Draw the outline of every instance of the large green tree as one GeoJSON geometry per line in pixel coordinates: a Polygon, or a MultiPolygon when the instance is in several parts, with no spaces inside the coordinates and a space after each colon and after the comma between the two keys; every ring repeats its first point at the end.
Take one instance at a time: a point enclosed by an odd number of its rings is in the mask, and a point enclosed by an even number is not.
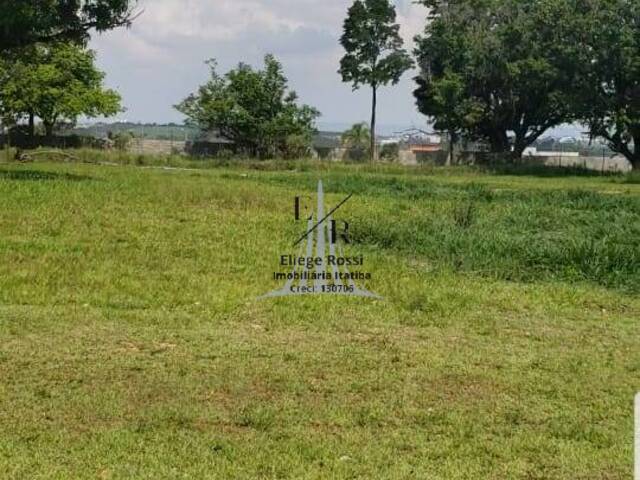
{"type": "Polygon", "coordinates": [[[223,136],[235,142],[236,146],[252,155],[264,158],[287,154],[291,151],[300,151],[302,143],[310,144],[315,130],[315,121],[319,114],[317,110],[307,105],[298,105],[298,98],[295,92],[290,90],[281,65],[273,55],[266,55],[263,70],[257,70],[246,64],[242,63],[224,75],[220,75],[216,69],[216,63],[212,59],[208,63],[211,68],[211,79],[179,104],[176,109],[187,116],[189,123],[202,129],[219,131],[223,136]]]}
{"type": "Polygon", "coordinates": [[[372,88],[371,136],[371,161],[376,160],[376,117],[378,89],[382,86],[398,83],[403,73],[410,69],[413,63],[409,55],[403,48],[403,41],[399,34],[399,26],[396,22],[396,9],[389,0],[356,0],[349,9],[344,24],[344,31],[340,41],[346,52],[340,63],[339,72],[345,82],[351,82],[355,90],[364,84],[372,88]]]}
{"type": "Polygon", "coordinates": [[[78,42],[86,40],[89,30],[105,31],[116,27],[129,25],[133,16],[133,8],[136,0],[0,0],[0,52],[39,43],[46,43],[54,41],[69,41],[78,42]]]}
{"type": "Polygon", "coordinates": [[[430,10],[430,17],[423,34],[417,38],[416,54],[420,69],[415,94],[419,110],[434,120],[437,128],[452,133],[460,132],[472,139],[486,142],[493,152],[509,153],[518,159],[524,150],[550,128],[575,119],[576,78],[583,78],[586,55],[581,45],[582,29],[577,27],[580,16],[579,0],[422,0],[430,10]]]}
{"type": "Polygon", "coordinates": [[[640,0],[600,0],[596,6],[589,12],[588,39],[584,48],[590,52],[592,56],[586,81],[582,82],[580,118],[588,127],[592,136],[605,139],[612,150],[625,156],[635,169],[640,169],[640,0]]]}
{"type": "Polygon", "coordinates": [[[114,91],[103,87],[104,74],[95,67],[95,53],[78,45],[67,43],[54,44],[38,44],[21,49],[19,55],[0,61],[0,72],[11,72],[7,75],[0,75],[0,102],[4,116],[16,120],[26,117],[29,121],[30,135],[34,135],[34,119],[39,118],[44,126],[47,136],[51,136],[56,125],[60,122],[74,123],[79,116],[95,117],[113,115],[121,111],[119,95],[114,91]]]}

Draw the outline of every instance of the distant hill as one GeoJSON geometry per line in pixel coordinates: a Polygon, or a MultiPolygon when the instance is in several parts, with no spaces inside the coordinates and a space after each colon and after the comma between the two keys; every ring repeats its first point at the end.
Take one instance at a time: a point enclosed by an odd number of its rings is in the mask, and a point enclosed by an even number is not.
{"type": "Polygon", "coordinates": [[[199,129],[192,127],[170,123],[168,124],[148,124],[124,122],[116,123],[98,123],[90,125],[79,126],[70,130],[69,133],[84,136],[91,136],[101,138],[106,138],[109,132],[115,133],[124,132],[130,132],[137,138],[141,138],[163,140],[191,140],[198,136],[199,129]]]}

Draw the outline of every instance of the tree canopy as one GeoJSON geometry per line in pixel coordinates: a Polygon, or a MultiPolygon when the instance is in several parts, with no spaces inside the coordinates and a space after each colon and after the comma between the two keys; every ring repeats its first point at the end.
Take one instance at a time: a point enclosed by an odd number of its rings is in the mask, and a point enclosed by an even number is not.
{"type": "Polygon", "coordinates": [[[344,30],[340,42],[346,52],[340,63],[339,72],[342,76],[343,81],[352,83],[355,90],[364,84],[372,87],[371,152],[372,160],[375,159],[375,140],[377,97],[378,88],[385,85],[398,83],[403,73],[410,69],[413,63],[408,53],[403,48],[403,41],[399,34],[399,26],[396,22],[396,9],[388,0],[356,0],[349,9],[344,24],[344,30]]]}
{"type": "Polygon", "coordinates": [[[456,1],[422,0],[430,10],[430,18],[423,34],[417,38],[416,54],[420,70],[415,93],[419,110],[435,120],[436,127],[450,133],[462,132],[470,138],[488,143],[493,152],[511,152],[518,158],[526,148],[550,128],[575,119],[576,78],[583,77],[586,59],[581,43],[581,29],[575,27],[580,15],[578,2],[561,0],[460,0],[456,1]]]}
{"type": "Polygon", "coordinates": [[[603,138],[612,150],[625,156],[632,164],[635,170],[640,168],[640,0],[602,0],[589,12],[585,47],[592,55],[587,74],[581,82],[579,113],[580,118],[587,126],[592,136],[603,138]]]}
{"type": "Polygon", "coordinates": [[[203,130],[215,130],[228,139],[234,141],[237,147],[259,157],[292,156],[299,154],[301,149],[310,145],[315,128],[315,121],[319,114],[317,110],[307,105],[299,105],[296,93],[288,88],[288,82],[283,72],[282,66],[273,55],[266,55],[264,61],[264,70],[257,70],[246,64],[242,63],[224,75],[218,74],[215,60],[208,61],[211,71],[211,79],[194,93],[177,105],[176,109],[188,117],[188,123],[199,127],[203,130]]]}
{"type": "Polygon", "coordinates": [[[67,41],[80,42],[86,40],[89,30],[105,31],[120,26],[129,26],[133,16],[134,0],[0,0],[0,52],[39,43],[46,43],[54,41],[67,41]]]}
{"type": "Polygon", "coordinates": [[[57,123],[63,121],[73,123],[82,115],[89,117],[114,115],[120,111],[120,97],[115,91],[103,88],[104,73],[96,69],[94,52],[74,44],[64,43],[56,43],[49,45],[39,44],[22,49],[20,55],[0,61],[0,103],[5,120],[9,119],[14,123],[24,118],[31,119],[31,134],[33,134],[33,120],[36,116],[41,119],[47,134],[51,135],[57,123]]]}

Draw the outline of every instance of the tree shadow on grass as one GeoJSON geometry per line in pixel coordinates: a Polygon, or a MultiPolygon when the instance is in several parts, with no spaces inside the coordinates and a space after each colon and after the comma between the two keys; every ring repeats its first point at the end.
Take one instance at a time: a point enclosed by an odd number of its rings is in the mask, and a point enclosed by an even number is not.
{"type": "Polygon", "coordinates": [[[73,182],[92,181],[95,179],[88,176],[65,173],[60,173],[32,170],[8,170],[0,169],[0,180],[31,181],[69,181],[73,182]]]}

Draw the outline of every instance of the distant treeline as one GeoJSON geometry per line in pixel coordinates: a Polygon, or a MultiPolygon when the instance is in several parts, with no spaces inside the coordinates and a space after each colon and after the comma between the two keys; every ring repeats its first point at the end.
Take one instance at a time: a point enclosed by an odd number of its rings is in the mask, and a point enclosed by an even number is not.
{"type": "Polygon", "coordinates": [[[136,138],[141,138],[161,140],[195,140],[199,135],[201,131],[197,128],[171,123],[166,124],[148,123],[117,122],[119,123],[98,123],[94,125],[78,127],[68,130],[68,134],[74,135],[95,137],[102,138],[107,138],[111,132],[112,135],[125,132],[130,133],[136,138]]]}

